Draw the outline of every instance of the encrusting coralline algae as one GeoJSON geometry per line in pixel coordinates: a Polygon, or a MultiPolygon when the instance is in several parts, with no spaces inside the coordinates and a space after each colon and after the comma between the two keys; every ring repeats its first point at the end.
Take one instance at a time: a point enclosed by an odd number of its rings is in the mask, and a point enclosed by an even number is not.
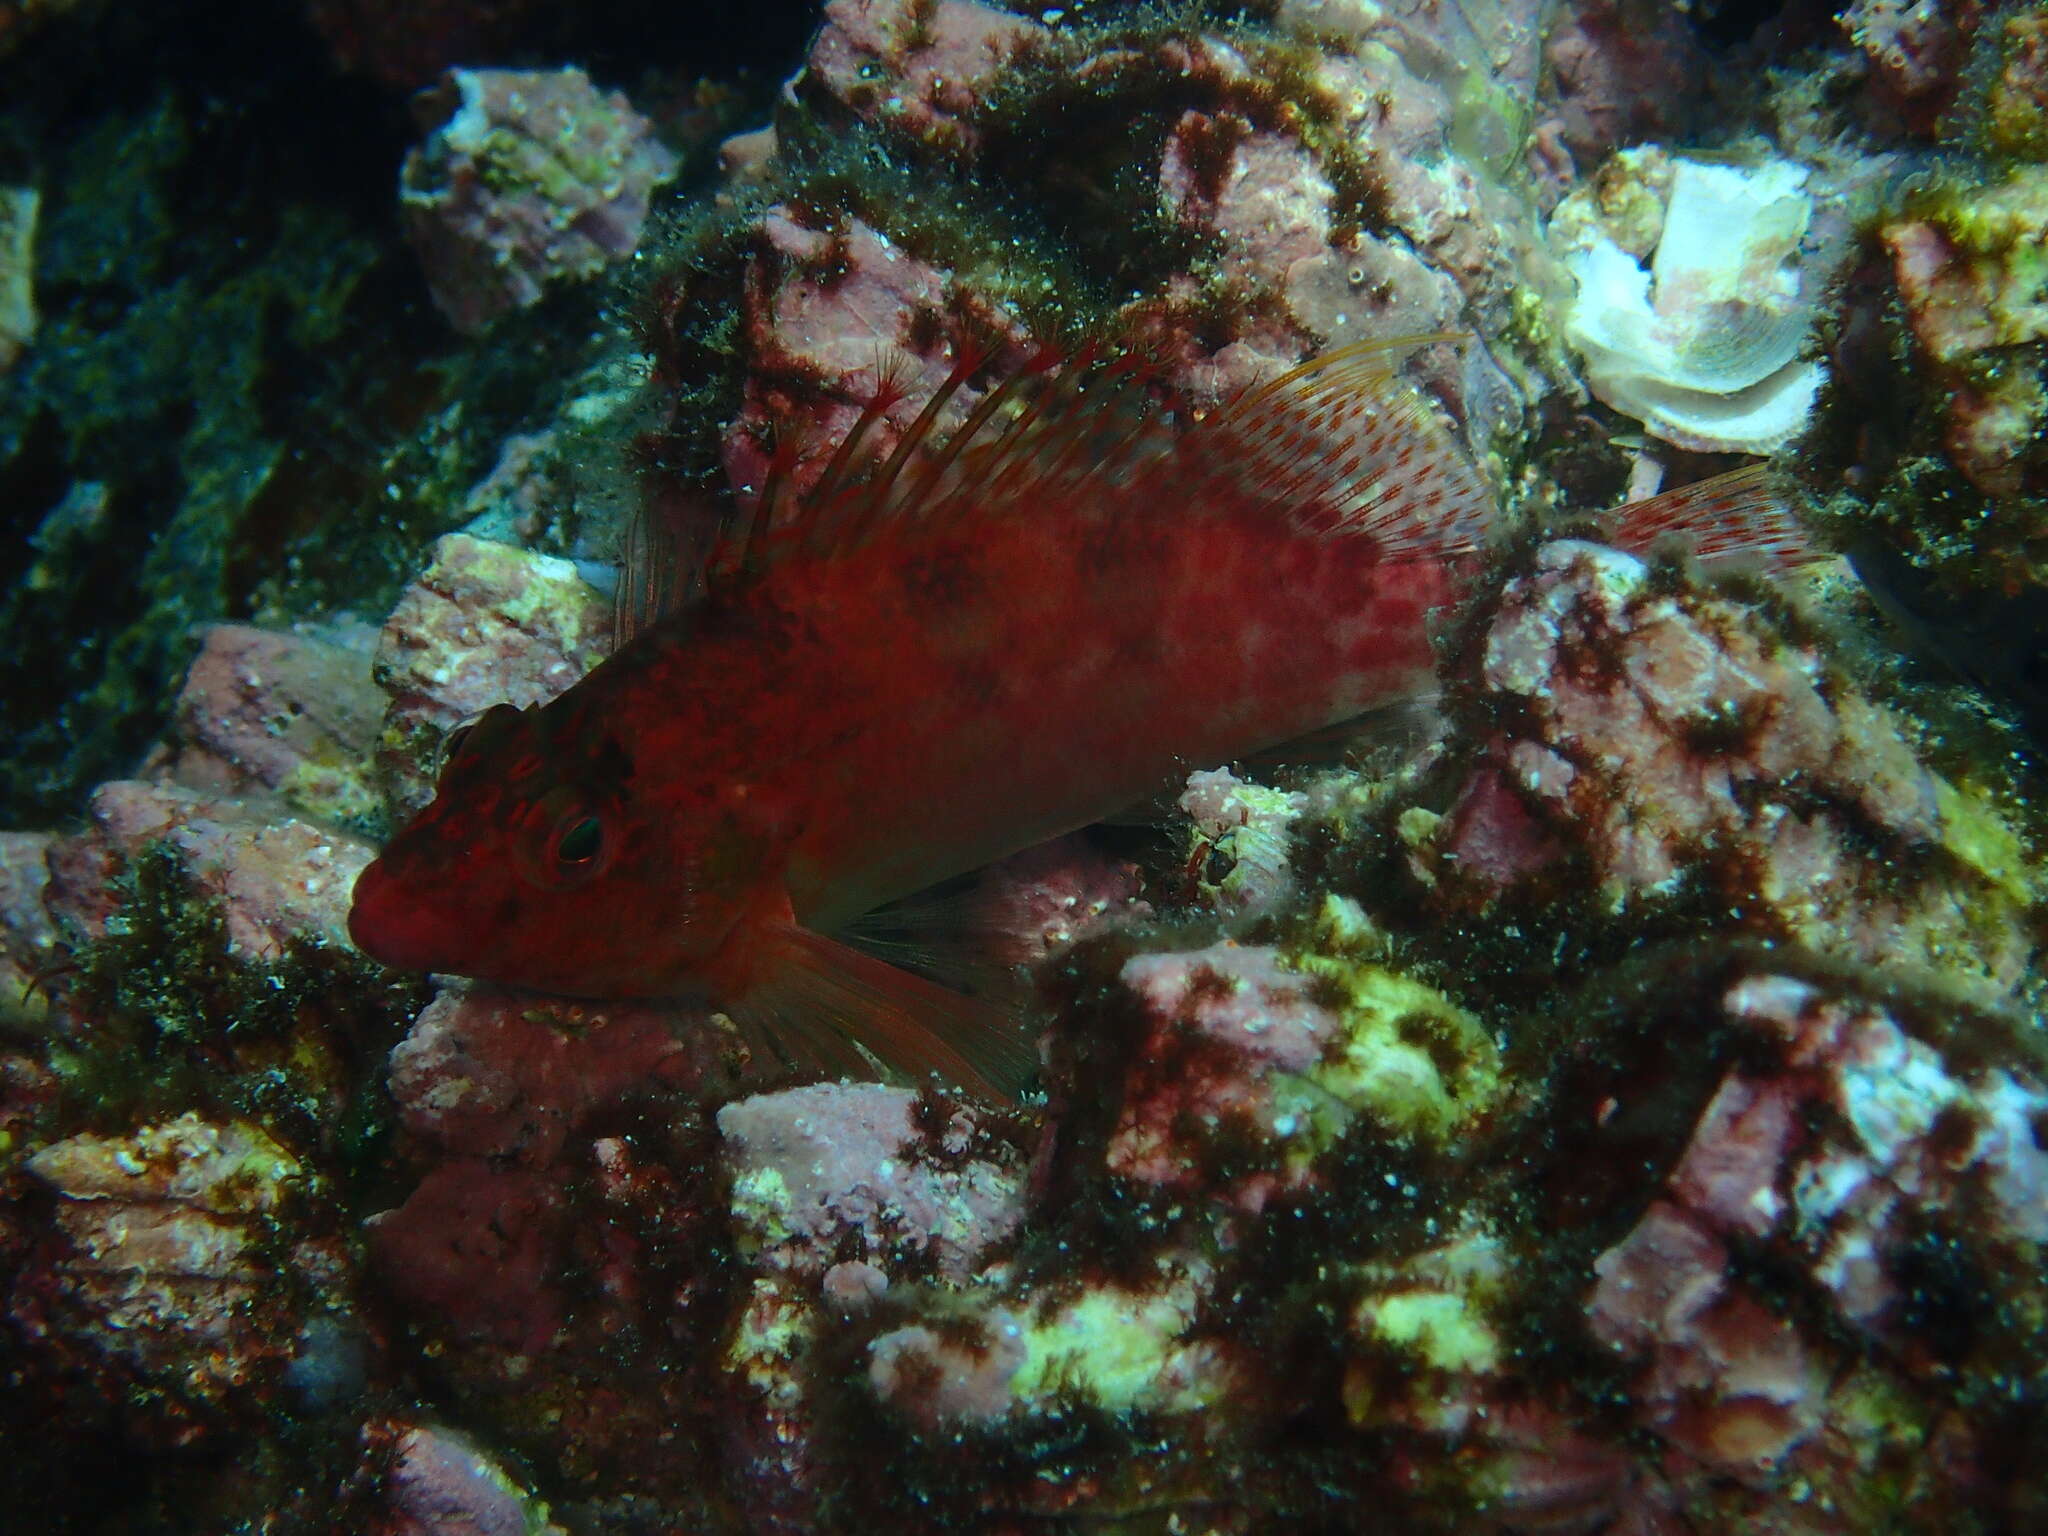
{"type": "MultiPolygon", "coordinates": [[[[2024,735],[1894,645],[1844,565],[1777,578],[1604,543],[1621,491],[1732,467],[1627,414],[1660,357],[1580,358],[1572,263],[1591,221],[1636,258],[1660,162],[1866,199],[1796,261],[1800,366],[1828,371],[1788,462],[1823,502],[1823,532],[2008,592],[2031,584],[2032,462],[2019,431],[2035,339],[2002,300],[2025,240],[2036,11],[1857,6],[1786,52],[1667,11],[1645,32],[1617,5],[1280,6],[1252,21],[836,0],[767,131],[727,145],[729,175],[657,216],[628,273],[639,323],[513,443],[382,623],[208,630],[161,748],[60,830],[0,835],[0,1118],[0,1430],[82,1486],[116,1445],[158,1504],[194,1522],[312,1531],[1364,1530],[1657,1533],[2023,1530],[2043,1520],[2048,1074],[2038,1024],[2042,878],[2024,735]],[[1013,990],[1040,1050],[1039,1091],[1004,1107],[930,1083],[792,1070],[737,1020],[660,1000],[585,1001],[381,971],[345,944],[350,884],[384,832],[431,797],[442,740],[478,709],[557,696],[610,650],[606,509],[643,493],[674,514],[785,475],[801,491],[888,379],[872,449],[890,453],[968,347],[1000,378],[1051,346],[1130,341],[1189,413],[1346,340],[1446,329],[1413,371],[1502,499],[1502,529],[1433,626],[1434,685],[1397,716],[1248,763],[1197,763],[1138,814],[965,876],[901,922],[960,986],[1013,990]],[[1926,406],[1899,443],[1846,420],[1877,356],[1926,406]],[[1936,479],[1986,498],[1981,548],[1911,494],[1936,479]],[[1962,328],[1965,288],[2005,331],[1962,328]]],[[[592,182],[547,203],[547,178],[492,185],[524,205],[492,238],[575,219],[592,182]]],[[[511,289],[441,267],[436,294],[487,332],[511,289]]],[[[658,135],[671,99],[622,75],[617,122],[658,135]]],[[[592,281],[533,249],[506,270],[560,272],[535,315],[592,281]]],[[[403,75],[402,59],[367,16],[345,53],[403,75]]],[[[26,1471],[51,1530],[94,1529],[26,1471]]]]}

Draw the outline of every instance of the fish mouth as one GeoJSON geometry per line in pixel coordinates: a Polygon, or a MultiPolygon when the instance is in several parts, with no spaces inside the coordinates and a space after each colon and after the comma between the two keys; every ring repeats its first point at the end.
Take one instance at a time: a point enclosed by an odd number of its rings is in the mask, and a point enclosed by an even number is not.
{"type": "Polygon", "coordinates": [[[443,912],[433,903],[422,900],[395,878],[382,860],[375,860],[361,871],[354,886],[348,922],[349,937],[359,952],[394,970],[445,971],[455,969],[459,949],[443,912]]]}

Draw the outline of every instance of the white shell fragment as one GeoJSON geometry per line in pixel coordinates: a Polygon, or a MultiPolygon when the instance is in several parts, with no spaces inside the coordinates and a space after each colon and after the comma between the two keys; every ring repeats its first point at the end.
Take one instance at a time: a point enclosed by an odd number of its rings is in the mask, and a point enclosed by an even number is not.
{"type": "Polygon", "coordinates": [[[1566,262],[1579,288],[1564,329],[1585,358],[1587,382],[1598,399],[1642,422],[1650,435],[1691,450],[1769,453],[1803,430],[1823,376],[1821,364],[1800,357],[1811,316],[1813,283],[1803,283],[1798,259],[1812,209],[1804,167],[1781,159],[1749,167],[1675,160],[1663,224],[1647,269],[1604,232],[1589,227],[1566,262]]]}

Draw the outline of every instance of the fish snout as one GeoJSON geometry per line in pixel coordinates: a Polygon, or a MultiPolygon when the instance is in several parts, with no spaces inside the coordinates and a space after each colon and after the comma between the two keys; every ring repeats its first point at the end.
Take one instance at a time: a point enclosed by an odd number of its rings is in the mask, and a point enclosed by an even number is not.
{"type": "Polygon", "coordinates": [[[359,951],[384,965],[403,970],[459,972],[460,942],[444,907],[417,899],[379,858],[364,868],[355,882],[348,922],[349,937],[359,951]]]}

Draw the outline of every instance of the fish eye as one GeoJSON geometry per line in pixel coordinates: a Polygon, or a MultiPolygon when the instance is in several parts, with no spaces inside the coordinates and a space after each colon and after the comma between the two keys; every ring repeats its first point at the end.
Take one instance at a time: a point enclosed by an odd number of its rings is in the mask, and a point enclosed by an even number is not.
{"type": "Polygon", "coordinates": [[[582,874],[596,864],[604,848],[604,831],[601,817],[586,811],[572,814],[559,823],[551,840],[551,858],[558,870],[566,874],[582,874]]]}

